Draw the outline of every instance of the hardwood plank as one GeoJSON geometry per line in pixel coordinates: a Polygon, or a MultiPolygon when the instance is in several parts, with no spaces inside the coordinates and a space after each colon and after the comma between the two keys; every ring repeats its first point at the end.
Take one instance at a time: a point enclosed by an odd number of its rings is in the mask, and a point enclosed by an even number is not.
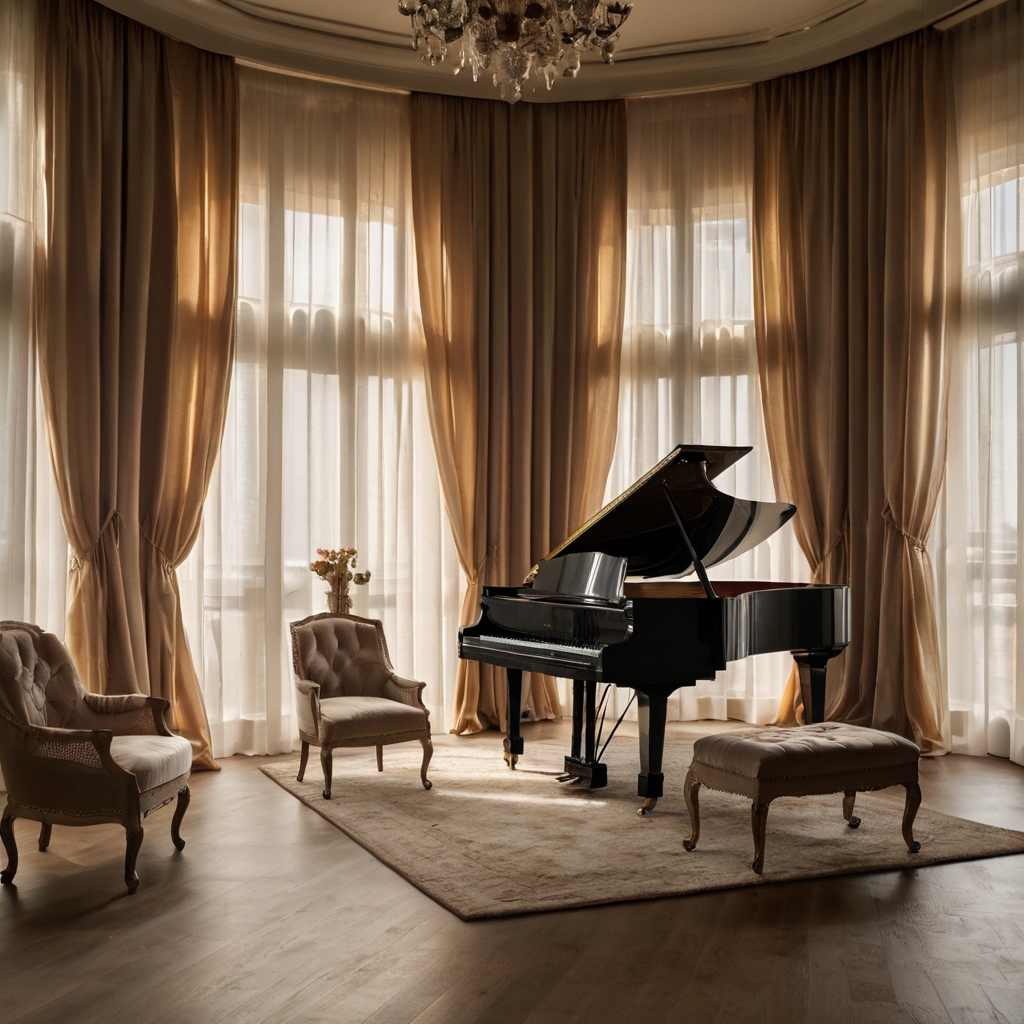
{"type": "MultiPolygon", "coordinates": [[[[150,817],[140,858],[141,888],[128,898],[121,880],[124,835],[117,827],[55,828],[50,852],[38,853],[34,823],[16,823],[22,857],[17,886],[0,890],[0,951],[5,969],[0,989],[0,1019],[6,1021],[155,1024],[338,1024],[437,1024],[521,1024],[803,1021],[825,1024],[1024,1022],[1024,857],[1012,857],[479,922],[460,922],[255,769],[267,759],[228,758],[221,773],[195,776],[182,855],[169,845],[169,807],[150,817]]],[[[1024,830],[1024,769],[995,759],[948,756],[921,764],[926,806],[1024,830]]],[[[531,734],[567,738],[564,722],[525,727],[531,734]]],[[[436,742],[479,744],[501,749],[497,734],[436,742]]],[[[718,728],[671,725],[669,735],[718,728]]]]}

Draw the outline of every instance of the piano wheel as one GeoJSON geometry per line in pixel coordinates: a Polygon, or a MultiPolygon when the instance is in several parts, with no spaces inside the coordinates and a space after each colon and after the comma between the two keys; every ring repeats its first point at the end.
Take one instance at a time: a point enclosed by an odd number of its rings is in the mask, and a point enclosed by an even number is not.
{"type": "Polygon", "coordinates": [[[503,754],[506,764],[513,770],[515,770],[518,760],[518,754],[511,754],[507,751],[503,754]]]}
{"type": "Polygon", "coordinates": [[[658,798],[653,798],[647,797],[642,804],[637,810],[637,815],[643,817],[653,810],[658,802],[658,798]]]}

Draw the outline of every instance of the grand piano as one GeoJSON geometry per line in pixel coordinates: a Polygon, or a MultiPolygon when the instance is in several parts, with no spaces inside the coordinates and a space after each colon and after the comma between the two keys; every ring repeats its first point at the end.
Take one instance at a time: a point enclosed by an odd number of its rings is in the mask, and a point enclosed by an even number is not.
{"type": "Polygon", "coordinates": [[[679,688],[712,678],[730,662],[764,652],[791,651],[798,666],[806,721],[824,720],[826,666],[850,641],[849,589],[845,586],[749,581],[711,582],[705,570],[762,544],[797,511],[792,504],[739,499],[716,489],[712,481],[752,449],[743,447],[681,445],[544,558],[520,587],[484,586],[479,622],[459,630],[459,656],[506,668],[509,715],[504,758],[513,769],[524,748],[519,729],[523,670],[573,679],[572,744],[561,779],[599,788],[607,784],[607,770],[599,757],[597,684],[602,683],[634,689],[638,706],[641,815],[652,809],[663,792],[662,762],[668,697],[679,688]],[[696,583],[681,578],[696,573],[696,583]]]}

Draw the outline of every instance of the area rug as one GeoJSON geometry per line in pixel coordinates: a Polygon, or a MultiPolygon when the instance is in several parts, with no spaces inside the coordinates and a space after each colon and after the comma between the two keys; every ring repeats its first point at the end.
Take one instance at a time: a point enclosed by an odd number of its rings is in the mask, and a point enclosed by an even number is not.
{"type": "Polygon", "coordinates": [[[464,919],[504,916],[861,872],[917,868],[931,864],[1024,852],[1024,833],[985,825],[921,808],[914,827],[922,851],[910,856],[901,838],[902,788],[857,797],[858,830],[848,829],[842,815],[842,796],[774,800],[768,817],[764,874],[753,874],[749,800],[702,789],[700,844],[687,854],[681,845],[690,828],[681,786],[693,751],[689,741],[668,743],[665,756],[666,794],[649,817],[636,816],[637,740],[616,737],[604,757],[609,769],[609,787],[595,791],[556,782],[565,749],[553,741],[529,743],[516,772],[505,767],[498,738],[490,748],[441,737],[429,773],[434,787],[426,792],[419,783],[419,745],[385,747],[385,772],[377,773],[373,749],[335,751],[333,799],[322,799],[323,778],[313,749],[304,782],[296,782],[297,760],[264,765],[264,773],[443,906],[464,919]]]}

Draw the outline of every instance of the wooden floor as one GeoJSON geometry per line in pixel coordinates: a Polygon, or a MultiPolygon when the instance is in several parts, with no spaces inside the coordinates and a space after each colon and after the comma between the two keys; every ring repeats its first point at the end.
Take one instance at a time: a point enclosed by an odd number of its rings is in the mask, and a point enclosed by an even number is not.
{"type": "MultiPolygon", "coordinates": [[[[317,1022],[547,1024],[570,1022],[887,1022],[1024,1022],[1024,856],[472,923],[456,919],[261,774],[258,759],[234,757],[220,773],[194,776],[192,803],[182,830],[188,846],[177,855],[169,840],[169,809],[147,820],[138,894],[126,897],[121,877],[123,834],[113,827],[55,828],[49,853],[36,852],[34,823],[17,823],[22,858],[16,885],[0,891],[0,1021],[114,1022],[317,1022]]],[[[936,809],[1024,831],[1024,769],[996,759],[950,756],[923,762],[924,804],[936,809]]],[[[549,736],[566,732],[563,722],[527,727],[549,736]]],[[[360,750],[336,757],[336,779],[342,779],[346,756],[373,756],[360,750]]],[[[469,741],[501,749],[496,733],[469,741]]]]}

